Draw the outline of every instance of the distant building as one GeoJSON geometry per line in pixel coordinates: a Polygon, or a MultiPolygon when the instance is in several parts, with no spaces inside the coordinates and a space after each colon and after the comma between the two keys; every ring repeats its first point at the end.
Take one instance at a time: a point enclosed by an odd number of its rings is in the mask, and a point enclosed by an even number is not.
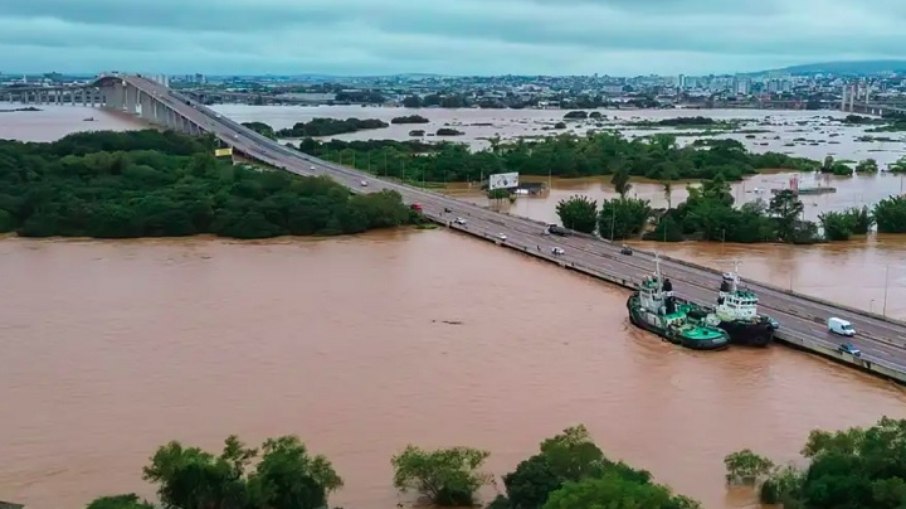
{"type": "Polygon", "coordinates": [[[751,80],[748,78],[738,78],[736,82],[736,94],[742,96],[748,96],[750,93],[751,80]]]}
{"type": "Polygon", "coordinates": [[[677,88],[680,90],[685,90],[686,88],[686,76],[683,74],[679,74],[679,75],[677,79],[677,88]]]}

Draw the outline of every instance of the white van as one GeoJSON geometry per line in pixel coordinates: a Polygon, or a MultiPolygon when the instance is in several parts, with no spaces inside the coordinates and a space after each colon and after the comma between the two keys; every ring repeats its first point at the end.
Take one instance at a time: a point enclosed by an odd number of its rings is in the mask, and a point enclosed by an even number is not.
{"type": "Polygon", "coordinates": [[[829,318],[827,323],[829,331],[836,334],[846,336],[854,336],[855,330],[849,321],[835,317],[829,318]]]}

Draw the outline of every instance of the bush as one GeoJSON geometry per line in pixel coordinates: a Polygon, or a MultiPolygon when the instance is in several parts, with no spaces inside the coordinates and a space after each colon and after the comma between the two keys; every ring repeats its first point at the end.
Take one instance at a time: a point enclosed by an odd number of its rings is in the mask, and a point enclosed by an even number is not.
{"type": "Polygon", "coordinates": [[[874,208],[873,215],[878,227],[878,232],[883,233],[906,233],[906,196],[892,196],[879,202],[874,208]]]}
{"type": "Polygon", "coordinates": [[[393,457],[391,463],[394,468],[394,486],[403,491],[412,489],[430,498],[433,503],[443,506],[469,506],[473,504],[475,491],[490,480],[489,476],[477,470],[489,455],[489,452],[463,447],[457,447],[432,451],[425,451],[410,444],[402,453],[393,457]]]}

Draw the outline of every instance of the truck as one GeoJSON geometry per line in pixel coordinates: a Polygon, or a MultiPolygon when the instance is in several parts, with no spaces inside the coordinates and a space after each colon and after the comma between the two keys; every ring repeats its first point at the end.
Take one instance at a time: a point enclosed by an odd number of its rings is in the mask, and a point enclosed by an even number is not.
{"type": "Polygon", "coordinates": [[[567,229],[559,226],[555,224],[549,224],[546,229],[546,233],[565,237],[570,235],[570,231],[567,229]]]}

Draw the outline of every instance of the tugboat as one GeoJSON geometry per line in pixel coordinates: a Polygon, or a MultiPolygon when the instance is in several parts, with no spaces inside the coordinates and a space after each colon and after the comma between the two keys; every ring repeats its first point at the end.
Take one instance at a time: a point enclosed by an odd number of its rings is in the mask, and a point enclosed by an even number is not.
{"type": "Polygon", "coordinates": [[[740,288],[737,268],[733,272],[723,274],[716,308],[714,312],[720,321],[719,326],[729,334],[731,343],[736,344],[754,346],[766,346],[771,343],[778,324],[768,316],[757,314],[758,295],[746,288],[740,288]]]}
{"type": "Polygon", "coordinates": [[[658,335],[672,343],[696,350],[713,350],[725,348],[729,345],[729,334],[719,327],[719,319],[712,313],[702,307],[674,296],[671,280],[661,277],[659,266],[659,259],[655,258],[656,267],[654,275],[645,278],[636,291],[627,301],[627,306],[631,323],[638,327],[658,335]]]}

